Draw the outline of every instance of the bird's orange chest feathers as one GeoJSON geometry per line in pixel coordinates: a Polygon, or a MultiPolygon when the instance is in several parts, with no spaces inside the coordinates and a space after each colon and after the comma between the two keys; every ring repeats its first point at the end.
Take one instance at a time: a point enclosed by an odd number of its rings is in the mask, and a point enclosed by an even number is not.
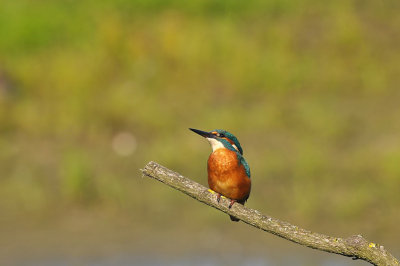
{"type": "Polygon", "coordinates": [[[247,177],[245,169],[243,165],[239,163],[236,152],[222,148],[216,150],[209,156],[208,163],[208,182],[211,189],[231,199],[234,199],[240,201],[244,201],[249,197],[251,186],[251,181],[249,177],[247,177]]]}

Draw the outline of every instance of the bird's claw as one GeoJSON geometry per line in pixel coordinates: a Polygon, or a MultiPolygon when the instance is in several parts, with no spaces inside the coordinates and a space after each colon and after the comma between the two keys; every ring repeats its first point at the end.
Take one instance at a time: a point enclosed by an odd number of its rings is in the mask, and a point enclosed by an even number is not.
{"type": "MultiPolygon", "coordinates": [[[[230,202],[229,207],[227,208],[231,209],[231,208],[236,201],[237,200],[231,199],[230,202]]],[[[217,202],[220,203],[221,197],[224,197],[219,193],[217,193],[217,202]]]]}
{"type": "Polygon", "coordinates": [[[221,194],[219,192],[217,195],[217,202],[219,203],[221,198],[221,194]]]}

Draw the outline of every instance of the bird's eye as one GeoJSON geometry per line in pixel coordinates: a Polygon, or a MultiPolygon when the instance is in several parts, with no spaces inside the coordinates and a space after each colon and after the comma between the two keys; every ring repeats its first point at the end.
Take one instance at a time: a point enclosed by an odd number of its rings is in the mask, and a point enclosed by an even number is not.
{"type": "Polygon", "coordinates": [[[224,138],[225,136],[222,132],[221,134],[220,132],[219,137],[224,138]]]}

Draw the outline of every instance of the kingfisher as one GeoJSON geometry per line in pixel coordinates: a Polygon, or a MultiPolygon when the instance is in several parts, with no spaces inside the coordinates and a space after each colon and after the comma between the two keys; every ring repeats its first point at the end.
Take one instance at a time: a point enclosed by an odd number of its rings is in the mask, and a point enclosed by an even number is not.
{"type": "MultiPolygon", "coordinates": [[[[236,202],[243,205],[249,197],[251,189],[250,169],[248,164],[243,156],[243,150],[237,138],[232,134],[226,130],[216,129],[209,132],[203,131],[197,129],[189,128],[192,131],[206,138],[211,145],[212,151],[208,159],[207,167],[208,175],[208,182],[210,189],[217,193],[217,202],[220,202],[221,195],[230,199],[229,209],[236,202]]],[[[230,216],[232,221],[239,221],[237,217],[230,216]]]]}

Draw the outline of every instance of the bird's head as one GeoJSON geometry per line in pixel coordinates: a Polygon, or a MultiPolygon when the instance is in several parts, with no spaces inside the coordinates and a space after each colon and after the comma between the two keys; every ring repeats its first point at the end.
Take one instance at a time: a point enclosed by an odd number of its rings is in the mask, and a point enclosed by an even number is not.
{"type": "Polygon", "coordinates": [[[237,151],[241,154],[243,154],[243,151],[240,144],[238,140],[234,135],[227,131],[219,129],[213,130],[209,132],[199,130],[190,128],[189,129],[198,134],[206,138],[209,142],[213,150],[214,151],[220,148],[222,148],[233,149],[237,151]]]}

